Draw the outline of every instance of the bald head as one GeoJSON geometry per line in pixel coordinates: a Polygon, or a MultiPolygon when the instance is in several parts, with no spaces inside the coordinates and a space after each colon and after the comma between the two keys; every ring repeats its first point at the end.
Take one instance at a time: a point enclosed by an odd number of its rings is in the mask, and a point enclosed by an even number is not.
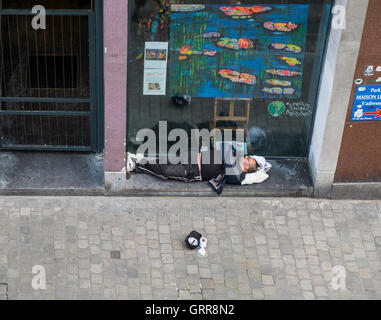
{"type": "Polygon", "coordinates": [[[253,173],[257,171],[258,169],[258,165],[255,159],[248,156],[243,156],[245,157],[240,158],[238,162],[240,168],[243,173],[253,173]]]}

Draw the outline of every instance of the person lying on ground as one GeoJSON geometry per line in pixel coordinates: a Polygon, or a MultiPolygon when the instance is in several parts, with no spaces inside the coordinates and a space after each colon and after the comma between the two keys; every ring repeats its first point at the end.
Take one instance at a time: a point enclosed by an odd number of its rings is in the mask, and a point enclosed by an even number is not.
{"type": "Polygon", "coordinates": [[[258,171],[259,167],[257,160],[262,160],[260,164],[269,164],[264,162],[262,157],[250,156],[249,155],[239,156],[231,143],[223,143],[221,150],[216,152],[210,150],[198,153],[195,157],[191,152],[177,164],[170,163],[169,158],[166,158],[165,164],[161,164],[159,159],[149,161],[141,156],[139,157],[129,153],[127,168],[128,172],[144,173],[153,175],[161,179],[166,180],[170,179],[189,183],[191,182],[208,181],[213,190],[218,194],[221,194],[225,184],[233,184],[240,185],[245,178],[246,174],[250,173],[254,173],[258,171]],[[197,159],[192,165],[192,159],[197,159]]]}

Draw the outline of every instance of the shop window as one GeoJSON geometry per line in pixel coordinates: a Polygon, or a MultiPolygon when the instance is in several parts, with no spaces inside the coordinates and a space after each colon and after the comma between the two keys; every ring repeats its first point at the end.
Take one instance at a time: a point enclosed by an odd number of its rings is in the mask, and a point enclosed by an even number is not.
{"type": "Polygon", "coordinates": [[[167,120],[170,127],[182,128],[190,133],[191,129],[211,129],[218,128],[244,129],[248,152],[270,157],[306,157],[310,141],[318,87],[331,9],[331,1],[264,0],[248,1],[225,1],[199,0],[197,4],[183,1],[146,0],[142,1],[130,1],[128,73],[128,151],[135,152],[140,143],[135,138],[140,129],[149,128],[158,131],[158,122],[167,120]]]}

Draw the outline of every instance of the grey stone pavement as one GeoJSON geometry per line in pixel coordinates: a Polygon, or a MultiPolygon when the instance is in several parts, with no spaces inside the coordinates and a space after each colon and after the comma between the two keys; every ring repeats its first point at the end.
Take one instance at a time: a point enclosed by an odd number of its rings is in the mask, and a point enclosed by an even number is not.
{"type": "Polygon", "coordinates": [[[0,299],[228,299],[381,299],[381,201],[333,201],[298,198],[129,198],[94,197],[0,197],[0,299]],[[185,236],[194,229],[201,232],[208,238],[207,255],[186,249],[183,244],[185,236]],[[36,275],[31,272],[36,264],[46,269],[46,290],[32,289],[32,281],[36,275]],[[335,265],[345,267],[345,290],[332,286],[332,269],[335,265]]]}

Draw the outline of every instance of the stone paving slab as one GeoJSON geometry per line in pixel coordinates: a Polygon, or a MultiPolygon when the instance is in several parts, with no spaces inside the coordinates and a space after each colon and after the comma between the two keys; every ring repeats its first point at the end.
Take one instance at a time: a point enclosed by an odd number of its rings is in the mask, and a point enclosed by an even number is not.
{"type": "MultiPolygon", "coordinates": [[[[337,201],[283,198],[139,198],[73,197],[0,197],[0,289],[7,289],[6,299],[203,299],[381,299],[381,201],[337,201]],[[205,257],[184,247],[183,239],[191,230],[197,230],[209,238],[205,257]],[[45,271],[46,289],[36,289],[41,283],[45,271]]],[[[0,300],[5,295],[0,291],[0,300]]]]}

